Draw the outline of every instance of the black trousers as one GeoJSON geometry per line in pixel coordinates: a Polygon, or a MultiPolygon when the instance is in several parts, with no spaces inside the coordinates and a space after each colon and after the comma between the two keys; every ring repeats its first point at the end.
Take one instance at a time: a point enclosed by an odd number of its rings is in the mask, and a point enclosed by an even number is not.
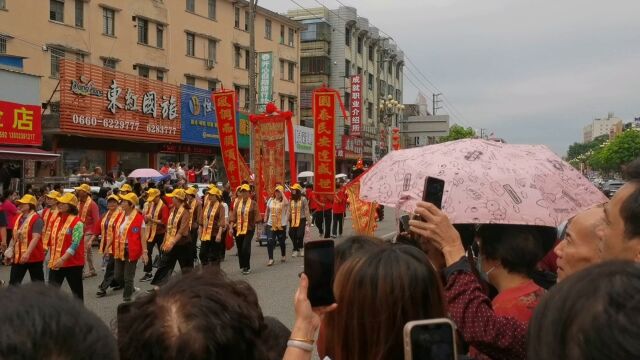
{"type": "Polygon", "coordinates": [[[189,241],[182,244],[177,244],[167,253],[162,254],[157,270],[153,279],[151,282],[152,285],[161,285],[167,282],[169,277],[175,266],[176,262],[179,263],[182,273],[187,273],[192,270],[194,265],[193,260],[192,245],[189,241]]]}
{"type": "Polygon", "coordinates": [[[256,230],[248,230],[245,235],[236,235],[236,244],[238,251],[239,265],[241,269],[250,269],[251,265],[250,266],[251,248],[252,244],[251,244],[255,231],[256,230]]]}
{"type": "Polygon", "coordinates": [[[10,278],[9,285],[20,285],[25,277],[27,271],[29,272],[32,283],[38,281],[44,282],[44,277],[43,262],[32,262],[34,263],[17,264],[13,264],[10,271],[10,278]]]}
{"type": "Polygon", "coordinates": [[[274,250],[277,241],[280,248],[281,256],[284,257],[286,256],[286,226],[281,230],[270,230],[269,233],[267,245],[268,255],[269,259],[273,261],[274,250]]]}
{"type": "Polygon", "coordinates": [[[219,266],[220,262],[220,247],[225,245],[221,242],[217,242],[213,239],[208,241],[201,241],[200,245],[200,249],[199,258],[202,266],[213,265],[219,266]]]}
{"type": "Polygon", "coordinates": [[[225,230],[222,234],[221,238],[222,238],[220,245],[218,249],[218,257],[220,261],[224,260],[226,255],[226,242],[228,231],[229,230],[225,230]]]}
{"type": "Polygon", "coordinates": [[[303,249],[304,243],[304,236],[306,228],[306,218],[301,218],[300,222],[298,227],[290,227],[289,232],[289,237],[291,238],[293,245],[293,251],[299,251],[303,249]]]}
{"type": "Polygon", "coordinates": [[[57,270],[50,270],[49,280],[49,284],[58,288],[60,288],[65,279],[66,279],[73,294],[75,296],[83,302],[83,281],[82,277],[83,271],[83,266],[73,266],[71,267],[64,267],[57,270]]]}
{"type": "Polygon", "coordinates": [[[323,217],[323,212],[320,210],[315,210],[312,214],[312,222],[317,228],[320,234],[322,235],[324,231],[323,224],[324,226],[323,217]]]}
{"type": "Polygon", "coordinates": [[[115,261],[113,255],[109,255],[105,271],[104,277],[102,282],[99,286],[99,289],[106,291],[110,287],[115,287],[120,285],[115,278],[115,274],[114,267],[115,261]]]}
{"type": "Polygon", "coordinates": [[[320,226],[316,225],[320,230],[320,236],[322,236],[326,239],[330,238],[331,227],[332,219],[332,211],[330,209],[322,211],[318,210],[316,213],[318,217],[317,221],[321,224],[320,226]]]}
{"type": "Polygon", "coordinates": [[[334,236],[341,236],[343,232],[343,229],[344,213],[333,213],[333,217],[332,234],[334,236]]]}
{"type": "Polygon", "coordinates": [[[190,232],[192,251],[193,258],[194,260],[198,259],[198,251],[197,247],[198,237],[198,228],[196,225],[194,228],[190,230],[190,232]]]}
{"type": "Polygon", "coordinates": [[[143,271],[148,274],[151,274],[153,269],[153,251],[154,247],[158,247],[158,251],[160,254],[162,244],[165,234],[156,234],[152,242],[147,242],[147,249],[149,261],[144,266],[143,271]]]}

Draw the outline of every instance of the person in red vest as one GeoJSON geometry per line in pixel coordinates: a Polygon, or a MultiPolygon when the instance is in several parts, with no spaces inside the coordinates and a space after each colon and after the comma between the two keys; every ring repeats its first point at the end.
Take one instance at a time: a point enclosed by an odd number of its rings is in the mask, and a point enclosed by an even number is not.
{"type": "Polygon", "coordinates": [[[43,263],[45,255],[41,237],[43,230],[44,222],[36,212],[37,199],[33,196],[28,194],[16,201],[19,212],[15,219],[13,229],[13,237],[8,247],[12,253],[12,257],[6,256],[6,260],[12,262],[10,274],[10,285],[17,285],[21,284],[27,271],[29,272],[32,282],[39,281],[44,281],[43,263]]]}
{"type": "Polygon", "coordinates": [[[57,198],[58,198],[62,195],[57,191],[53,190],[45,195],[46,199],[46,208],[42,212],[42,217],[44,225],[42,236],[42,242],[45,250],[48,249],[49,240],[51,229],[53,225],[58,214],[57,198]]]}
{"type": "MultiPolygon", "coordinates": [[[[154,246],[158,248],[160,253],[162,244],[164,238],[169,216],[169,208],[163,201],[160,190],[152,188],[147,191],[147,200],[143,209],[145,220],[146,229],[144,238],[146,243],[149,258],[152,259],[154,246]]],[[[142,282],[149,281],[153,278],[152,269],[153,271],[152,261],[149,261],[144,267],[145,275],[139,280],[142,282]]]]}
{"type": "Polygon", "coordinates": [[[100,218],[98,205],[91,199],[91,187],[87,183],[74,188],[79,201],[78,210],[80,219],[84,225],[84,247],[86,269],[83,278],[93,277],[97,275],[93,262],[92,255],[92,245],[100,232],[100,218]]]}
{"type": "Polygon", "coordinates": [[[78,199],[71,193],[67,193],[58,198],[58,216],[52,228],[49,241],[50,257],[49,265],[50,271],[49,280],[49,284],[59,288],[66,279],[74,296],[83,301],[83,292],[82,273],[84,265],[84,225],[78,216],[78,199]]]}
{"type": "Polygon", "coordinates": [[[114,268],[114,277],[117,282],[124,285],[123,298],[123,302],[130,302],[134,291],[134,279],[137,262],[141,257],[144,264],[148,264],[147,248],[143,240],[143,231],[145,228],[144,217],[137,209],[139,199],[135,193],[129,193],[120,197],[121,201],[120,206],[123,213],[119,220],[117,227],[117,233],[113,247],[113,253],[115,261],[114,268]]]}
{"type": "Polygon", "coordinates": [[[120,198],[115,195],[110,195],[107,199],[107,207],[108,211],[104,214],[101,223],[101,242],[99,248],[100,252],[107,258],[107,264],[103,280],[99,287],[95,297],[105,297],[107,289],[115,284],[123,286],[115,281],[114,279],[115,260],[113,254],[113,247],[118,231],[118,225],[123,215],[121,210],[119,207],[120,198]]]}
{"type": "Polygon", "coordinates": [[[341,237],[343,232],[343,223],[347,205],[347,195],[344,188],[339,181],[336,186],[336,194],[332,206],[332,212],[333,218],[332,223],[332,233],[331,237],[334,238],[341,237]]]}
{"type": "Polygon", "coordinates": [[[188,182],[191,183],[196,183],[196,174],[195,167],[193,166],[191,166],[188,170],[186,174],[188,182]]]}

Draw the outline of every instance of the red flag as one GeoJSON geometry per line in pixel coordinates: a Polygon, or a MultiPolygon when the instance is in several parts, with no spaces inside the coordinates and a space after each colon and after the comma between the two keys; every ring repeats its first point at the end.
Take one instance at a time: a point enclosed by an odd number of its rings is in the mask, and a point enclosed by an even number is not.
{"type": "Polygon", "coordinates": [[[241,162],[242,162],[238,148],[237,134],[236,129],[236,122],[235,99],[236,93],[232,90],[225,90],[212,93],[212,99],[215,105],[216,113],[220,135],[220,142],[223,160],[228,180],[233,190],[241,184],[241,162]]]}

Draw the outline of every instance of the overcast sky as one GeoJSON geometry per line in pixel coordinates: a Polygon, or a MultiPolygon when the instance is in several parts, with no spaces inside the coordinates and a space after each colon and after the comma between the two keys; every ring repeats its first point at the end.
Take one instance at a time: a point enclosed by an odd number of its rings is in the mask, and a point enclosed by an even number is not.
{"type": "MultiPolygon", "coordinates": [[[[443,109],[452,116],[452,123],[487,129],[511,143],[543,143],[563,156],[569,144],[582,139],[582,127],[595,117],[604,117],[610,110],[627,122],[640,115],[640,17],[640,0],[536,0],[339,0],[344,4],[358,8],[358,14],[392,36],[423,74],[443,92],[455,109],[443,109]]],[[[414,101],[417,91],[407,77],[419,86],[430,97],[433,89],[409,63],[409,72],[405,71],[404,91],[407,104],[414,101]]],[[[260,5],[279,12],[300,8],[291,0],[259,0],[260,5]]],[[[341,5],[335,0],[294,0],[306,8],[319,7],[321,3],[332,9],[341,5]]]]}

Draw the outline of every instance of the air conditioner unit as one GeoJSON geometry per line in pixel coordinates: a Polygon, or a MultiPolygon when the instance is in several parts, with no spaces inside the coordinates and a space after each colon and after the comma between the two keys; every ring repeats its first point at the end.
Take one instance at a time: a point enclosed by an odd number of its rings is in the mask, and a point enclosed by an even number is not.
{"type": "Polygon", "coordinates": [[[207,69],[213,69],[215,67],[216,61],[212,59],[205,59],[205,62],[207,69]]]}

